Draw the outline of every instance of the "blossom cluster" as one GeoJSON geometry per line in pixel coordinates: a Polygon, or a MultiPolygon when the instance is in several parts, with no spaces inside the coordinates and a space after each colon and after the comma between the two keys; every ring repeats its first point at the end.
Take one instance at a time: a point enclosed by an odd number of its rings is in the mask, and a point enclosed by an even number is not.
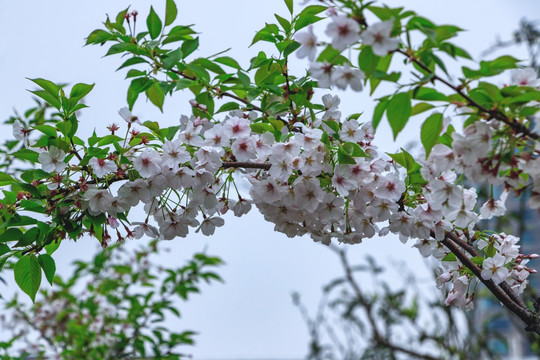
{"type": "MultiPolygon", "coordinates": [[[[385,21],[373,24],[361,32],[360,26],[358,22],[347,16],[334,14],[332,17],[332,22],[327,26],[326,33],[331,39],[331,44],[333,48],[342,51],[361,40],[364,45],[371,47],[374,54],[380,56],[385,56],[390,52],[397,49],[399,45],[399,39],[391,36],[393,25],[393,20],[385,21]]],[[[359,69],[351,67],[349,63],[346,63],[341,66],[324,62],[313,62],[317,54],[317,38],[313,31],[312,25],[307,31],[299,32],[295,38],[301,45],[296,55],[300,58],[307,57],[312,63],[309,70],[312,77],[318,80],[318,86],[322,88],[330,87],[334,85],[338,88],[344,90],[348,87],[355,91],[361,91],[363,87],[364,73],[359,69]]]]}

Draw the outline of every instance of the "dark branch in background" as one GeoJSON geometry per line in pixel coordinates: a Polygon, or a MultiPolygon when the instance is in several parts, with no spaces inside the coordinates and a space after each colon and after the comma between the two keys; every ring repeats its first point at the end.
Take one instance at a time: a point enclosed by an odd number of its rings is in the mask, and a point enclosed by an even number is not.
{"type": "Polygon", "coordinates": [[[539,140],[540,135],[530,131],[527,127],[511,118],[507,116],[499,110],[495,109],[488,109],[479,104],[466,94],[461,87],[457,86],[442,78],[429,69],[429,68],[412,54],[410,54],[400,49],[395,51],[409,58],[409,60],[417,65],[430,75],[432,75],[432,80],[441,82],[461,96],[467,101],[467,105],[474,107],[486,114],[489,115],[490,119],[496,119],[504,123],[513,129],[515,132],[523,134],[534,140],[539,140]]]}
{"type": "Polygon", "coordinates": [[[514,31],[512,40],[503,41],[498,38],[495,43],[488,49],[481,53],[483,57],[501,48],[522,44],[525,44],[529,53],[530,61],[530,67],[537,68],[539,64],[537,62],[540,50],[540,27],[538,27],[539,21],[529,21],[524,18],[520,21],[518,30],[514,31]]]}
{"type": "Polygon", "coordinates": [[[373,304],[365,297],[353,276],[351,267],[348,262],[345,251],[331,248],[338,253],[347,281],[352,288],[359,303],[364,307],[366,315],[372,329],[373,342],[388,348],[393,351],[403,353],[420,359],[429,360],[437,360],[437,358],[427,354],[423,354],[412,350],[407,349],[393,343],[383,336],[382,336],[374,317],[373,310],[373,304]]]}

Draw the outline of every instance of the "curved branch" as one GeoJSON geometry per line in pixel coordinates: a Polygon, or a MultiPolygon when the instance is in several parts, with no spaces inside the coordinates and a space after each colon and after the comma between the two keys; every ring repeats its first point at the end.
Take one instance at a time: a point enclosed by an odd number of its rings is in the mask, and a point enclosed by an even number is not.
{"type": "MultiPolygon", "coordinates": [[[[527,325],[526,330],[540,334],[540,320],[536,314],[531,314],[528,310],[517,303],[496,284],[491,280],[484,280],[481,275],[481,269],[464,253],[459,248],[452,240],[448,233],[441,242],[444,245],[461,261],[463,265],[467,267],[489,290],[500,302],[523,321],[527,325]]],[[[434,233],[431,233],[432,237],[434,237],[434,233]]]]}
{"type": "Polygon", "coordinates": [[[492,118],[499,120],[507,125],[517,132],[525,135],[532,139],[536,140],[540,139],[540,135],[530,131],[529,129],[522,124],[507,116],[498,109],[488,109],[477,102],[464,92],[462,88],[453,84],[437,75],[432,70],[413,55],[406,52],[400,49],[394,51],[407,57],[409,60],[417,65],[429,74],[433,75],[432,79],[441,82],[461,96],[467,101],[468,105],[476,108],[482,112],[488,114],[492,118]]]}

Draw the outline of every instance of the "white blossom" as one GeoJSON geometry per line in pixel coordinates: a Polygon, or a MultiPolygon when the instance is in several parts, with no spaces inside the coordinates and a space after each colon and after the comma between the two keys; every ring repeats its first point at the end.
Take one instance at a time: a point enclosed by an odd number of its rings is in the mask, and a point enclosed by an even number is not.
{"type": "Polygon", "coordinates": [[[317,50],[317,39],[313,32],[313,27],[310,25],[306,31],[300,32],[296,34],[295,39],[297,41],[301,44],[300,48],[297,50],[296,54],[298,58],[302,58],[307,57],[312,62],[315,58],[317,50]]]}
{"type": "Polygon", "coordinates": [[[379,56],[385,56],[389,52],[397,49],[399,45],[399,38],[391,38],[390,36],[393,25],[393,21],[389,20],[370,25],[360,36],[364,44],[372,46],[373,53],[379,56]]]}
{"type": "Polygon", "coordinates": [[[61,150],[54,146],[49,146],[49,151],[44,151],[39,154],[38,159],[41,164],[44,171],[49,172],[55,171],[58,173],[62,172],[67,166],[64,160],[66,156],[65,152],[61,150]]]}
{"type": "Polygon", "coordinates": [[[326,33],[328,36],[332,38],[332,46],[336,49],[341,51],[356,42],[360,38],[359,34],[360,30],[359,24],[354,20],[349,17],[342,15],[332,17],[332,22],[327,26],[326,33]]]}

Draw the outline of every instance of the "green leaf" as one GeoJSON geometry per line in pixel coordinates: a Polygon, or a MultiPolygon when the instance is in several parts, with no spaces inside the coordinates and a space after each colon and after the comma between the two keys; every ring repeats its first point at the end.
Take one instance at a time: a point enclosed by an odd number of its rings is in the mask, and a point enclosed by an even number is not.
{"type": "Polygon", "coordinates": [[[162,113],[163,111],[163,106],[165,95],[158,82],[155,82],[153,86],[152,86],[146,90],[146,94],[147,96],[153,104],[159,108],[162,113]]]}
{"type": "Polygon", "coordinates": [[[365,74],[368,78],[375,71],[378,63],[380,59],[380,57],[374,54],[371,46],[365,46],[360,53],[358,59],[359,67],[365,74]]]}
{"type": "Polygon", "coordinates": [[[30,92],[44,100],[51,105],[57,109],[60,110],[61,106],[62,106],[60,101],[52,95],[49,93],[43,90],[36,90],[34,91],[30,91],[30,92]]]}
{"type": "Polygon", "coordinates": [[[10,184],[16,182],[16,180],[12,177],[6,173],[0,171],[0,186],[2,186],[10,184]]]}
{"type": "Polygon", "coordinates": [[[27,79],[33,82],[39,86],[44,90],[51,95],[57,100],[59,100],[59,95],[60,87],[55,84],[51,81],[40,78],[35,78],[37,79],[27,79]]]}
{"type": "Polygon", "coordinates": [[[187,40],[192,39],[191,34],[195,33],[196,32],[192,30],[190,26],[174,26],[169,32],[166,38],[162,43],[163,45],[174,42],[187,40]]]}
{"type": "Polygon", "coordinates": [[[219,57],[214,59],[214,61],[233,68],[240,70],[242,70],[241,66],[240,66],[236,60],[232,58],[227,56],[222,56],[224,57],[219,57]]]}
{"type": "Polygon", "coordinates": [[[443,115],[440,113],[434,113],[427,118],[424,122],[421,128],[421,141],[424,147],[426,155],[426,160],[429,155],[433,146],[437,143],[441,133],[443,125],[443,115]]]}
{"type": "Polygon", "coordinates": [[[337,159],[339,164],[344,164],[355,165],[356,163],[355,159],[351,156],[339,145],[338,148],[338,155],[337,159]]]}
{"type": "Polygon", "coordinates": [[[21,230],[17,228],[10,228],[3,232],[0,236],[0,242],[5,242],[19,240],[22,238],[23,234],[21,230]]]}
{"type": "Polygon", "coordinates": [[[183,57],[183,53],[181,48],[177,48],[179,49],[173,50],[171,51],[164,56],[163,61],[163,67],[168,70],[172,69],[183,57]]]}
{"type": "Polygon", "coordinates": [[[456,255],[452,253],[448,253],[441,261],[445,261],[454,262],[457,260],[456,257],[456,255]]]}
{"type": "Polygon", "coordinates": [[[106,56],[108,56],[125,52],[130,52],[135,53],[138,49],[138,45],[133,43],[119,43],[111,46],[105,55],[106,56]]]}
{"type": "Polygon", "coordinates": [[[120,137],[119,136],[110,134],[111,135],[107,135],[100,139],[97,144],[101,147],[106,145],[113,144],[116,142],[120,142],[124,139],[120,137]]]}
{"type": "Polygon", "coordinates": [[[297,21],[295,22],[294,27],[295,31],[297,31],[307,26],[315,23],[323,19],[323,18],[318,16],[312,15],[304,15],[306,16],[299,17],[297,21]]]}
{"type": "MultiPolygon", "coordinates": [[[[384,56],[379,60],[375,70],[374,73],[379,72],[386,74],[390,66],[392,58],[392,54],[391,54],[384,56]]],[[[373,94],[376,89],[380,83],[383,79],[384,78],[374,78],[370,79],[370,95],[373,94]]]]}
{"type": "Polygon", "coordinates": [[[152,40],[156,39],[160,34],[162,29],[162,23],[159,17],[154,10],[152,6],[151,7],[150,12],[146,20],[148,31],[152,40]]]}
{"type": "Polygon", "coordinates": [[[127,96],[127,100],[130,110],[132,110],[134,104],[138,97],[140,93],[145,91],[153,85],[153,81],[147,78],[143,78],[139,78],[133,79],[128,89],[127,96]]]}
{"type": "Polygon", "coordinates": [[[38,162],[39,153],[36,152],[29,149],[23,148],[21,148],[21,149],[11,154],[13,156],[19,159],[23,160],[27,160],[36,163],[38,162]]]}
{"type": "Polygon", "coordinates": [[[409,95],[406,93],[399,93],[392,97],[388,103],[386,110],[387,117],[391,127],[394,135],[395,140],[398,134],[399,134],[406,124],[411,114],[411,101],[409,95]]]}
{"type": "MultiPolygon", "coordinates": [[[[264,28],[258,31],[254,37],[252,43],[249,45],[251,46],[259,41],[265,41],[273,43],[276,43],[278,40],[277,35],[279,35],[279,27],[275,24],[266,24],[264,28]]],[[[280,37],[281,40],[284,37],[280,37]]]]}
{"type": "MultiPolygon", "coordinates": [[[[9,246],[8,246],[4,244],[0,244],[0,257],[5,254],[9,252],[10,250],[9,246]]],[[[0,272],[2,267],[0,265],[0,272]]]]}
{"type": "Polygon", "coordinates": [[[411,116],[413,116],[421,113],[431,109],[435,107],[434,105],[427,103],[422,102],[414,105],[411,112],[411,116]]]}
{"type": "Polygon", "coordinates": [[[520,61],[511,56],[503,56],[491,61],[480,61],[480,69],[476,70],[473,70],[467,67],[462,67],[462,69],[464,76],[470,79],[493,76],[499,74],[508,69],[513,69],[518,67],[517,64],[520,61]]]}
{"type": "Polygon", "coordinates": [[[432,88],[424,87],[419,87],[421,88],[416,88],[413,92],[413,98],[418,100],[433,101],[449,101],[448,97],[432,88]]]}
{"type": "Polygon", "coordinates": [[[378,126],[386,109],[389,102],[386,97],[382,99],[380,99],[374,110],[373,118],[372,120],[372,124],[375,131],[378,126]]]}
{"type": "Polygon", "coordinates": [[[29,295],[33,302],[35,302],[35,297],[40,286],[41,282],[41,270],[38,259],[33,255],[28,255],[21,257],[19,261],[15,264],[14,269],[14,275],[16,283],[18,284],[22,291],[29,295]]]}
{"type": "Polygon", "coordinates": [[[56,137],[57,133],[57,131],[54,127],[47,125],[37,125],[33,128],[41,132],[50,137],[56,137]]]}
{"type": "Polygon", "coordinates": [[[177,16],[178,11],[175,3],[174,0],[166,0],[166,5],[165,26],[167,26],[173,23],[177,16]]]}
{"type": "Polygon", "coordinates": [[[293,0],[284,0],[287,7],[291,15],[293,14],[293,0]]]}
{"type": "Polygon", "coordinates": [[[367,153],[365,153],[363,149],[356,143],[351,142],[347,142],[342,145],[342,147],[347,154],[353,157],[368,157],[367,153]]]}
{"type": "Polygon", "coordinates": [[[95,44],[99,44],[103,45],[106,41],[114,40],[116,37],[112,34],[106,31],[101,29],[97,29],[92,32],[86,39],[86,44],[84,45],[95,44]]]}
{"type": "Polygon", "coordinates": [[[189,40],[184,41],[184,42],[181,47],[183,54],[184,58],[185,58],[195,51],[199,46],[199,39],[197,36],[196,38],[189,40]]]}
{"type": "Polygon", "coordinates": [[[259,122],[260,123],[253,123],[250,125],[251,129],[253,132],[261,134],[267,132],[272,132],[275,130],[273,126],[271,125],[272,124],[259,122]]]}
{"type": "Polygon", "coordinates": [[[295,41],[290,42],[283,51],[283,56],[286,57],[288,56],[295,51],[301,46],[300,43],[299,43],[295,41]]]}
{"type": "Polygon", "coordinates": [[[291,25],[289,21],[280,16],[276,14],[274,14],[274,15],[282,27],[285,33],[290,33],[291,27],[291,25]]]}
{"type": "Polygon", "coordinates": [[[138,57],[132,57],[124,62],[116,71],[117,71],[123,68],[134,65],[142,63],[147,63],[147,61],[142,58],[138,57]]]}
{"type": "Polygon", "coordinates": [[[82,83],[77,83],[79,84],[74,85],[70,93],[70,99],[72,99],[76,101],[77,102],[87,95],[93,88],[95,85],[95,83],[90,85],[82,83]]]}
{"type": "Polygon", "coordinates": [[[294,26],[295,32],[305,27],[318,21],[322,20],[322,17],[316,16],[318,14],[328,9],[328,7],[320,5],[313,5],[305,8],[296,16],[294,26]]]}
{"type": "Polygon", "coordinates": [[[60,245],[61,241],[60,240],[56,240],[45,246],[46,253],[49,255],[51,255],[57,250],[60,245]]]}
{"type": "Polygon", "coordinates": [[[46,278],[51,285],[53,284],[54,277],[56,270],[55,262],[54,261],[50,255],[46,254],[41,254],[38,258],[39,263],[45,274],[46,278]]]}

